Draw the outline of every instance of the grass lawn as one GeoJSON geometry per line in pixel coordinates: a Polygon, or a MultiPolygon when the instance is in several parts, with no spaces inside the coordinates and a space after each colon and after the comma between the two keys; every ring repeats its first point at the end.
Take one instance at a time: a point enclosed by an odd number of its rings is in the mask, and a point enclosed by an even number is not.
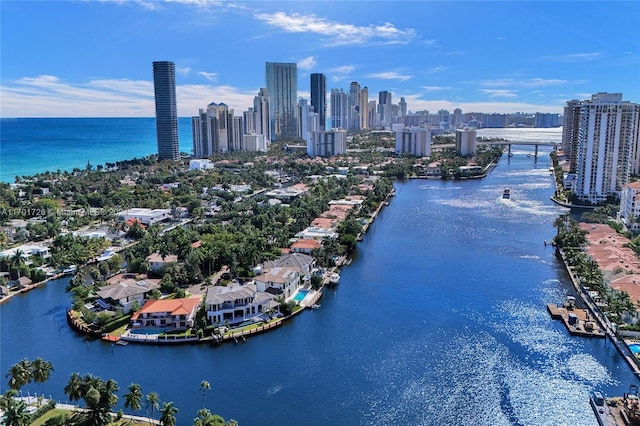
{"type": "Polygon", "coordinates": [[[109,333],[108,334],[112,336],[118,337],[123,333],[126,328],[128,324],[125,324],[120,327],[116,329],[109,333]]]}

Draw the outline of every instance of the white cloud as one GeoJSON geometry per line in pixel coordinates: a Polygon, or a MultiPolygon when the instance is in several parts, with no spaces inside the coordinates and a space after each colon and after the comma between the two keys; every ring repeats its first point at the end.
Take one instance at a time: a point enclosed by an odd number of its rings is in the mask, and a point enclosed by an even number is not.
{"type": "MultiPolygon", "coordinates": [[[[149,81],[118,79],[98,79],[83,83],[69,83],[49,74],[35,77],[24,77],[0,87],[0,96],[2,100],[2,117],[154,117],[155,111],[153,82],[149,81]]],[[[257,89],[246,91],[230,86],[188,85],[177,85],[176,90],[179,116],[192,116],[211,102],[224,102],[239,115],[252,103],[257,89]]]]}
{"type": "Polygon", "coordinates": [[[404,29],[396,28],[392,23],[386,23],[379,25],[359,26],[332,21],[314,14],[308,14],[276,12],[274,13],[254,13],[255,18],[271,26],[290,33],[307,33],[318,34],[326,37],[325,44],[329,46],[348,45],[360,45],[366,43],[372,44],[376,43],[385,44],[405,44],[416,38],[415,30],[410,28],[404,29]]]}
{"type": "Polygon", "coordinates": [[[212,73],[201,71],[202,72],[198,72],[198,74],[204,77],[208,80],[212,82],[216,82],[218,74],[216,73],[212,73]]]}
{"type": "Polygon", "coordinates": [[[310,70],[314,68],[316,64],[316,59],[312,56],[310,56],[305,58],[301,59],[297,62],[297,67],[300,69],[306,70],[310,70]]]}
{"type": "Polygon", "coordinates": [[[392,79],[397,80],[404,81],[408,80],[412,78],[412,76],[399,74],[395,72],[389,71],[390,72],[371,73],[366,75],[366,77],[370,78],[385,79],[392,79]]]}
{"type": "Polygon", "coordinates": [[[446,86],[422,86],[420,87],[428,91],[432,91],[447,90],[452,89],[452,87],[446,86]]]}
{"type": "Polygon", "coordinates": [[[599,58],[603,56],[603,53],[599,52],[592,52],[590,53],[577,53],[561,55],[556,55],[542,56],[538,58],[541,60],[557,62],[582,62],[591,61],[599,58]]]}
{"type": "Polygon", "coordinates": [[[332,73],[343,74],[348,74],[355,70],[356,67],[353,65],[345,65],[337,67],[327,70],[332,73]]]}
{"type": "Polygon", "coordinates": [[[190,74],[191,70],[191,68],[189,67],[176,67],[176,72],[182,75],[186,76],[190,74]]]}
{"type": "Polygon", "coordinates": [[[480,93],[481,92],[491,97],[513,98],[517,96],[517,94],[513,91],[502,89],[480,89],[480,93]]]}
{"type": "Polygon", "coordinates": [[[530,78],[532,79],[505,79],[487,80],[480,82],[481,85],[487,87],[538,87],[553,86],[564,85],[570,83],[566,80],[554,79],[530,78]]]}

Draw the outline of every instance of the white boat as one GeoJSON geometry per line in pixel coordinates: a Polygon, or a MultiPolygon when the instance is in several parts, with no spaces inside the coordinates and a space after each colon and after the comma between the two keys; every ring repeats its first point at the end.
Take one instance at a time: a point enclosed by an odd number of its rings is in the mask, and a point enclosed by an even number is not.
{"type": "Polygon", "coordinates": [[[328,284],[332,285],[336,285],[338,284],[340,279],[340,275],[338,273],[334,273],[330,275],[328,282],[328,284]]]}
{"type": "Polygon", "coordinates": [[[505,199],[510,199],[510,190],[509,188],[505,188],[503,192],[502,198],[505,199]]]}

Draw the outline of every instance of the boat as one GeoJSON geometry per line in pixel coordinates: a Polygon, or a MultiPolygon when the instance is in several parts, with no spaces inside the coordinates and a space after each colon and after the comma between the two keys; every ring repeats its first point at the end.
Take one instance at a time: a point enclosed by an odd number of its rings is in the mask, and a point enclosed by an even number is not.
{"type": "Polygon", "coordinates": [[[509,188],[505,188],[503,192],[502,198],[505,199],[510,199],[510,190],[509,188]]]}
{"type": "Polygon", "coordinates": [[[321,307],[321,305],[319,304],[315,304],[311,305],[312,310],[313,309],[317,309],[321,307]]]}
{"type": "Polygon", "coordinates": [[[337,273],[332,273],[329,278],[328,283],[330,285],[336,285],[338,284],[340,279],[340,275],[337,273]]]}
{"type": "Polygon", "coordinates": [[[596,391],[591,393],[589,400],[597,421],[600,426],[636,426],[640,425],[640,399],[637,394],[637,386],[631,384],[629,393],[625,393],[622,397],[605,398],[601,392],[596,391]]]}

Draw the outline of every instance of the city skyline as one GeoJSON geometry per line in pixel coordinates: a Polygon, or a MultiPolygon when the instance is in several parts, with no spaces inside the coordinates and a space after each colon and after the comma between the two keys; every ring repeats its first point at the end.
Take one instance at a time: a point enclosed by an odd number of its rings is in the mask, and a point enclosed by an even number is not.
{"type": "Polygon", "coordinates": [[[372,8],[366,2],[236,3],[199,0],[155,2],[141,0],[97,2],[0,2],[0,12],[2,44],[1,78],[2,117],[153,117],[153,82],[148,73],[148,63],[159,60],[175,61],[178,116],[192,116],[204,105],[223,102],[237,112],[249,109],[258,90],[266,86],[264,68],[266,62],[297,63],[298,96],[310,100],[310,74],[321,73],[326,76],[327,98],[334,87],[348,92],[352,80],[367,88],[372,101],[382,91],[389,91],[395,99],[405,99],[409,111],[461,108],[465,112],[542,112],[561,113],[567,100],[586,98],[597,92],[623,93],[628,101],[639,102],[640,44],[638,33],[639,2],[521,2],[505,4],[498,2],[376,2],[372,8]],[[616,32],[590,31],[589,27],[615,26],[616,32]]]}

